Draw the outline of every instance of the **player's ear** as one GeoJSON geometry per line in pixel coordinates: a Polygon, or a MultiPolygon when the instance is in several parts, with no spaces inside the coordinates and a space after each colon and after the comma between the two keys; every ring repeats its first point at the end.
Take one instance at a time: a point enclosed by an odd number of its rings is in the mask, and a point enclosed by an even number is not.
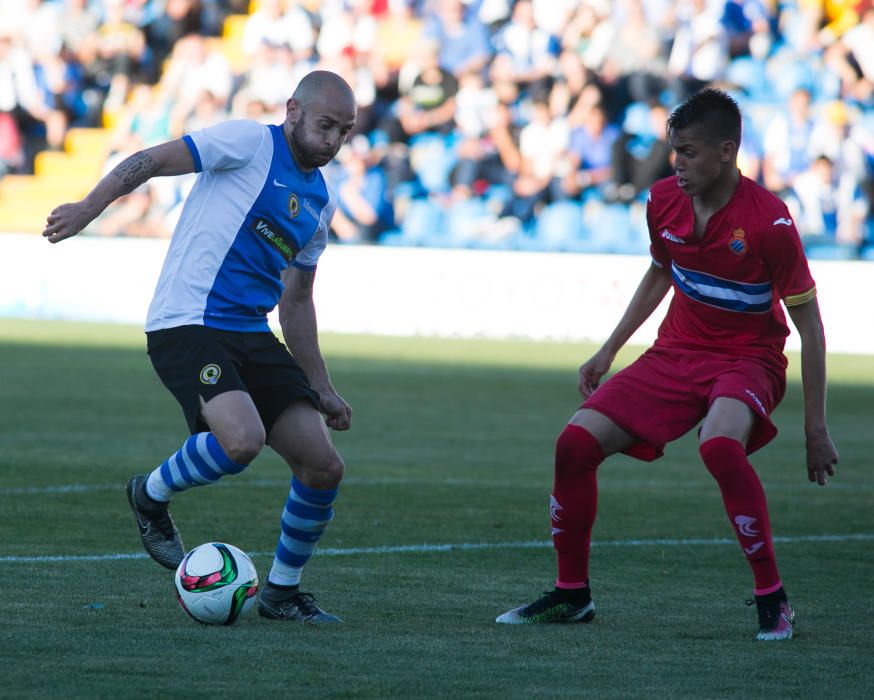
{"type": "Polygon", "coordinates": [[[300,116],[301,109],[298,101],[293,97],[288,99],[286,106],[287,110],[286,119],[292,126],[297,122],[300,116]]]}
{"type": "Polygon", "coordinates": [[[737,145],[734,141],[726,140],[721,143],[720,152],[720,161],[724,163],[729,163],[733,162],[736,156],[738,149],[737,145]]]}

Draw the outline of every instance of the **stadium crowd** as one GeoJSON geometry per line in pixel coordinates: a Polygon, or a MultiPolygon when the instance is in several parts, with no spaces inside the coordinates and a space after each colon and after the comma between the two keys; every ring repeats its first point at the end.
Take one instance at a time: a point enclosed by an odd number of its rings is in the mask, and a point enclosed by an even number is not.
{"type": "MultiPolygon", "coordinates": [[[[302,76],[316,67],[337,72],[353,86],[359,105],[359,119],[348,143],[325,172],[340,201],[332,232],[342,242],[600,252],[647,252],[643,202],[649,185],[672,172],[664,124],[670,109],[702,85],[719,85],[738,99],[745,116],[740,169],[788,202],[811,257],[874,258],[874,4],[869,0],[117,0],[0,0],[0,172],[30,173],[37,150],[63,148],[65,131],[74,126],[108,126],[112,134],[107,169],[134,151],[232,117],[281,123],[288,98],[302,76]]],[[[192,178],[164,178],[150,181],[107,210],[90,231],[100,235],[169,236],[192,178]]]]}

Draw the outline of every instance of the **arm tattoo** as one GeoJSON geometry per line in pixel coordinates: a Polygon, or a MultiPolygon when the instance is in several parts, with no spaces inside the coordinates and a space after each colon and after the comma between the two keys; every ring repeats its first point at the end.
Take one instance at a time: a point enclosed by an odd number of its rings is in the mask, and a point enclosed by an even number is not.
{"type": "Polygon", "coordinates": [[[152,177],[158,169],[158,164],[150,155],[144,152],[138,152],[124,160],[112,170],[112,174],[122,182],[121,195],[128,194],[152,177]]]}
{"type": "Polygon", "coordinates": [[[313,287],[314,283],[315,273],[313,272],[302,272],[299,276],[299,286],[304,289],[309,289],[313,287]]]}

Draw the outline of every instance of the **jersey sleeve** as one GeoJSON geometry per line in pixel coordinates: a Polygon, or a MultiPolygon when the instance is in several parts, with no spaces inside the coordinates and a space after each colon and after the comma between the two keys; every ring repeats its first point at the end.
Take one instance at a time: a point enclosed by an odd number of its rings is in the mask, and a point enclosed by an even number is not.
{"type": "Polygon", "coordinates": [[[763,237],[762,252],[765,263],[771,272],[774,289],[787,307],[801,305],[810,301],[816,296],[816,286],[811,274],[800,237],[787,209],[782,216],[778,216],[769,224],[763,237]]]}
{"type": "Polygon", "coordinates": [[[663,240],[659,237],[655,220],[655,215],[652,189],[647,196],[646,213],[646,218],[650,241],[650,253],[654,264],[661,269],[670,268],[670,260],[663,240]]]}
{"type": "Polygon", "coordinates": [[[263,139],[269,131],[268,127],[251,120],[230,120],[183,136],[183,140],[191,151],[197,172],[220,170],[230,170],[243,167],[251,161],[263,139]]]}
{"type": "Polygon", "coordinates": [[[318,260],[327,246],[329,229],[337,204],[333,192],[329,189],[329,201],[322,210],[319,221],[317,231],[297,255],[292,263],[294,267],[311,271],[316,269],[318,260]]]}

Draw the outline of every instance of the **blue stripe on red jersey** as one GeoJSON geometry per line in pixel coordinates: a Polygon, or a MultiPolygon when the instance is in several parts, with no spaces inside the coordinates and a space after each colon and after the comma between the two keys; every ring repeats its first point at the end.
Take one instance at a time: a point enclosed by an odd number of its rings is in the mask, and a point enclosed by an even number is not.
{"type": "Polygon", "coordinates": [[[770,311],[772,306],[772,282],[752,283],[745,283],[728,280],[701,272],[682,268],[672,262],[672,277],[679,290],[693,300],[725,310],[746,313],[761,313],[770,311]]]}

